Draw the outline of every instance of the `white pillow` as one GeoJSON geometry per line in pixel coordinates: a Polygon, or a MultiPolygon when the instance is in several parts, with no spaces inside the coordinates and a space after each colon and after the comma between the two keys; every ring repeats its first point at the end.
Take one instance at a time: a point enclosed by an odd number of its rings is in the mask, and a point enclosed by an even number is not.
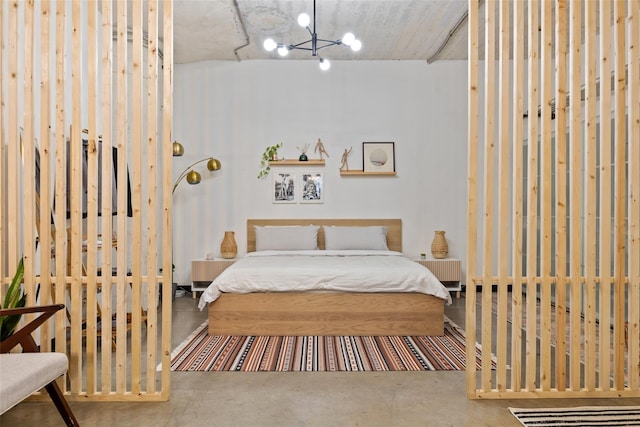
{"type": "Polygon", "coordinates": [[[325,246],[325,250],[388,250],[386,239],[387,227],[383,226],[370,226],[360,227],[356,226],[352,227],[348,226],[334,226],[328,227],[324,226],[325,246]]]}
{"type": "Polygon", "coordinates": [[[318,250],[318,241],[317,237],[319,226],[254,226],[256,239],[256,251],[271,250],[318,250]]]}

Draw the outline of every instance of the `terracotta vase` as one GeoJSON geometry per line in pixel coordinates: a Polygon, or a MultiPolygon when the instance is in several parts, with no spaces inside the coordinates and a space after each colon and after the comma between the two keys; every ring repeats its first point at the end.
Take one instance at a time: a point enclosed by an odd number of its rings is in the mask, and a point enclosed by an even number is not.
{"type": "Polygon", "coordinates": [[[439,259],[446,258],[448,254],[448,244],[445,237],[445,231],[438,230],[435,231],[435,235],[431,245],[431,251],[434,258],[439,259]]]}
{"type": "Polygon", "coordinates": [[[237,246],[234,235],[234,231],[225,231],[223,240],[222,240],[220,248],[221,256],[226,259],[230,259],[234,258],[237,254],[237,246]]]}

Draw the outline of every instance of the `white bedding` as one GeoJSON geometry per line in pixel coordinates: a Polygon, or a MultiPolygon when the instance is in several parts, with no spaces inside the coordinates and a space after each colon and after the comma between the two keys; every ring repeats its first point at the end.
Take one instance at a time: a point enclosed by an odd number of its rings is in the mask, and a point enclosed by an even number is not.
{"type": "Polygon", "coordinates": [[[450,305],[451,299],[449,292],[428,269],[406,257],[402,253],[393,251],[331,250],[306,250],[304,251],[262,251],[252,252],[239,259],[219,275],[202,294],[198,304],[200,311],[223,293],[281,292],[310,291],[374,292],[417,292],[431,295],[444,299],[450,305]]]}

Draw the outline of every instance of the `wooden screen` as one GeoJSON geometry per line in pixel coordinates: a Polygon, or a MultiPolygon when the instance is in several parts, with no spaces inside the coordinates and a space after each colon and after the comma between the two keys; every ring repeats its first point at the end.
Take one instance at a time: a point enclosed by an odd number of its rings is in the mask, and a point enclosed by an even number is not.
{"type": "MultiPolygon", "coordinates": [[[[593,397],[639,396],[640,335],[640,1],[620,1],[487,1],[469,0],[469,88],[467,306],[466,327],[468,342],[482,342],[482,368],[467,365],[467,393],[470,398],[593,397]],[[492,352],[497,358],[497,369],[491,370],[492,352]]],[[[473,358],[474,346],[468,346],[468,357],[473,358]]]]}
{"type": "Polygon", "coordinates": [[[3,0],[0,4],[0,106],[0,201],[0,298],[4,294],[22,256],[25,264],[24,287],[28,305],[64,303],[67,308],[41,329],[40,342],[43,349],[67,353],[71,364],[65,381],[60,382],[71,400],[166,400],[169,396],[169,363],[171,328],[171,286],[163,286],[161,312],[159,306],[159,285],[171,282],[171,177],[172,1],[23,1],[3,0]],[[162,364],[162,373],[155,371],[158,364],[162,364]]]}

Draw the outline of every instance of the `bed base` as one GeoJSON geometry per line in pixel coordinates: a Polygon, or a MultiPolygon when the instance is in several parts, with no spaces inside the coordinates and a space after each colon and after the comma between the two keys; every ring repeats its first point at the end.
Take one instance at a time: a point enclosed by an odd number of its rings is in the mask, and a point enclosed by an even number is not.
{"type": "Polygon", "coordinates": [[[410,336],[428,335],[433,336],[440,336],[444,334],[444,300],[429,295],[414,293],[281,293],[222,294],[217,300],[208,305],[208,331],[209,335],[272,336],[309,336],[313,335],[336,336],[387,336],[391,335],[410,336]]]}

